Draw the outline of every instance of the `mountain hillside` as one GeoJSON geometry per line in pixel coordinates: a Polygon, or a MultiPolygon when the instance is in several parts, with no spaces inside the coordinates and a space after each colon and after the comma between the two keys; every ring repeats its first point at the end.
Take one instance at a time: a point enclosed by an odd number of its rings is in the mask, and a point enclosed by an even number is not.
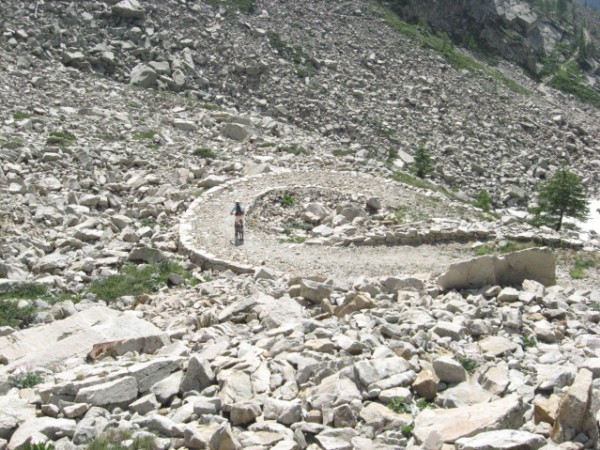
{"type": "Polygon", "coordinates": [[[579,3],[596,11],[596,12],[600,12],[600,1],[598,0],[577,0],[579,3]]]}

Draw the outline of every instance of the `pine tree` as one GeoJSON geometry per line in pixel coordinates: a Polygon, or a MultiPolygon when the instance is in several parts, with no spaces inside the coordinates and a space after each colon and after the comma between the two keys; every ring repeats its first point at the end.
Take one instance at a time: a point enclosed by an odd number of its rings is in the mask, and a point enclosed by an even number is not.
{"type": "Polygon", "coordinates": [[[555,230],[560,231],[565,216],[572,217],[581,220],[585,220],[588,213],[588,203],[584,186],[582,185],[580,177],[563,167],[557,171],[555,175],[548,181],[538,186],[538,207],[536,212],[539,223],[546,223],[554,226],[555,230]]]}

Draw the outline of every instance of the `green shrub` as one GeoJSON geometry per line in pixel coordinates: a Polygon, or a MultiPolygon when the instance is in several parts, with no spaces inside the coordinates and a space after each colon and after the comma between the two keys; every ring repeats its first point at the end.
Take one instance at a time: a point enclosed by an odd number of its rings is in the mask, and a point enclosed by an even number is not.
{"type": "Polygon", "coordinates": [[[416,175],[420,178],[425,178],[432,170],[432,163],[431,156],[428,150],[424,146],[419,146],[415,152],[413,170],[416,175]]]}
{"type": "Polygon", "coordinates": [[[310,223],[306,222],[303,222],[294,221],[287,223],[284,227],[284,233],[288,235],[289,235],[295,230],[311,231],[314,227],[314,225],[310,223]]]}
{"type": "Polygon", "coordinates": [[[47,145],[51,145],[68,146],[75,142],[77,139],[74,134],[67,131],[58,131],[56,132],[51,132],[48,137],[46,141],[47,145]]]}
{"type": "Polygon", "coordinates": [[[481,209],[486,212],[489,212],[491,209],[491,199],[489,194],[487,190],[481,190],[479,193],[474,205],[475,206],[481,209]]]}
{"type": "Polygon", "coordinates": [[[31,388],[43,382],[44,380],[42,376],[36,373],[24,371],[15,375],[9,376],[8,380],[11,385],[20,389],[31,388]]]}
{"type": "Polygon", "coordinates": [[[403,426],[401,430],[402,435],[407,439],[410,439],[412,436],[413,431],[414,427],[413,425],[405,425],[407,426],[403,426]]]}
{"type": "Polygon", "coordinates": [[[178,274],[188,279],[192,276],[178,264],[173,262],[163,261],[163,262],[139,266],[127,265],[123,267],[120,274],[110,276],[96,280],[91,284],[88,291],[107,301],[113,301],[122,296],[137,296],[143,293],[155,293],[162,287],[166,286],[168,281],[168,276],[172,273],[178,274]]]}
{"type": "Polygon", "coordinates": [[[193,151],[193,154],[202,158],[207,159],[215,159],[219,158],[219,157],[218,153],[213,150],[209,148],[198,148],[193,151]]]}
{"type": "Polygon", "coordinates": [[[475,360],[464,355],[456,355],[456,359],[459,361],[462,366],[469,374],[473,374],[477,368],[478,364],[475,360]]]}
{"type": "Polygon", "coordinates": [[[0,299],[0,326],[9,326],[13,328],[25,328],[33,322],[37,310],[35,306],[29,305],[23,308],[18,308],[18,302],[12,300],[0,299]]]}
{"type": "Polygon", "coordinates": [[[523,347],[526,348],[534,347],[537,345],[537,341],[534,336],[529,335],[525,335],[522,337],[523,343],[523,347]]]}
{"type": "Polygon", "coordinates": [[[284,146],[280,148],[280,151],[298,156],[299,155],[305,155],[309,153],[307,150],[301,147],[294,145],[290,146],[284,146]]]}
{"type": "Polygon", "coordinates": [[[282,194],[280,201],[280,202],[282,206],[289,207],[293,206],[295,203],[295,199],[291,193],[286,192],[282,194]]]}
{"type": "Polygon", "coordinates": [[[387,407],[397,413],[410,413],[411,411],[410,405],[408,405],[405,399],[400,397],[394,397],[390,403],[388,403],[387,407]]]}
{"type": "Polygon", "coordinates": [[[417,409],[422,410],[428,408],[434,409],[437,408],[437,405],[423,398],[419,398],[416,403],[417,409]]]}

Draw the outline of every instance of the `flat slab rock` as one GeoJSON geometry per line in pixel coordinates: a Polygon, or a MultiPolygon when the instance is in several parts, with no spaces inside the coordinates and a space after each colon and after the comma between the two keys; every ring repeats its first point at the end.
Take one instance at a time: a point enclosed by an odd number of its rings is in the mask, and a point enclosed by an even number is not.
{"type": "Polygon", "coordinates": [[[427,448],[438,448],[445,443],[454,443],[460,438],[472,436],[483,432],[504,429],[512,429],[519,428],[522,423],[523,408],[521,400],[513,395],[496,401],[458,408],[448,409],[425,409],[416,417],[413,434],[417,443],[422,444],[427,443],[427,448]]]}
{"type": "Polygon", "coordinates": [[[555,285],[556,281],[556,258],[548,248],[534,248],[508,254],[500,257],[494,256],[483,256],[451,265],[447,272],[438,278],[438,286],[443,290],[477,288],[492,285],[519,285],[525,280],[534,280],[545,286],[555,285]]]}
{"type": "MultiPolygon", "coordinates": [[[[106,307],[98,306],[80,312],[60,321],[56,321],[46,325],[31,328],[16,332],[8,336],[0,338],[0,361],[4,361],[6,365],[0,367],[0,372],[10,371],[17,366],[45,367],[50,368],[60,364],[70,358],[81,361],[94,345],[102,342],[121,341],[136,338],[149,338],[163,336],[163,332],[149,322],[138,318],[134,312],[120,312],[106,307]]],[[[152,339],[154,346],[161,345],[162,339],[152,339]]]]}

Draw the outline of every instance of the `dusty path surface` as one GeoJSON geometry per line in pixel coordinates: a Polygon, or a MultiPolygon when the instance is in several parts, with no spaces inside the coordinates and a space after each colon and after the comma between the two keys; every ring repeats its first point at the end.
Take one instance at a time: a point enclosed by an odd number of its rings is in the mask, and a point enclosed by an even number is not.
{"type": "Polygon", "coordinates": [[[207,194],[191,206],[190,219],[193,232],[193,246],[211,253],[221,259],[256,266],[264,266],[296,276],[316,276],[342,278],[370,277],[386,275],[429,273],[435,274],[444,271],[451,263],[466,259],[471,255],[466,244],[422,245],[417,247],[407,246],[345,247],[315,246],[279,242],[276,235],[261,232],[254,224],[256,219],[253,215],[252,206],[257,197],[272,189],[293,189],[297,187],[320,187],[358,195],[375,196],[388,205],[410,204],[415,202],[418,194],[405,185],[392,181],[352,172],[311,171],[274,173],[243,179],[229,187],[207,194]],[[238,246],[233,245],[233,217],[229,214],[236,199],[248,207],[244,245],[238,246]]]}

